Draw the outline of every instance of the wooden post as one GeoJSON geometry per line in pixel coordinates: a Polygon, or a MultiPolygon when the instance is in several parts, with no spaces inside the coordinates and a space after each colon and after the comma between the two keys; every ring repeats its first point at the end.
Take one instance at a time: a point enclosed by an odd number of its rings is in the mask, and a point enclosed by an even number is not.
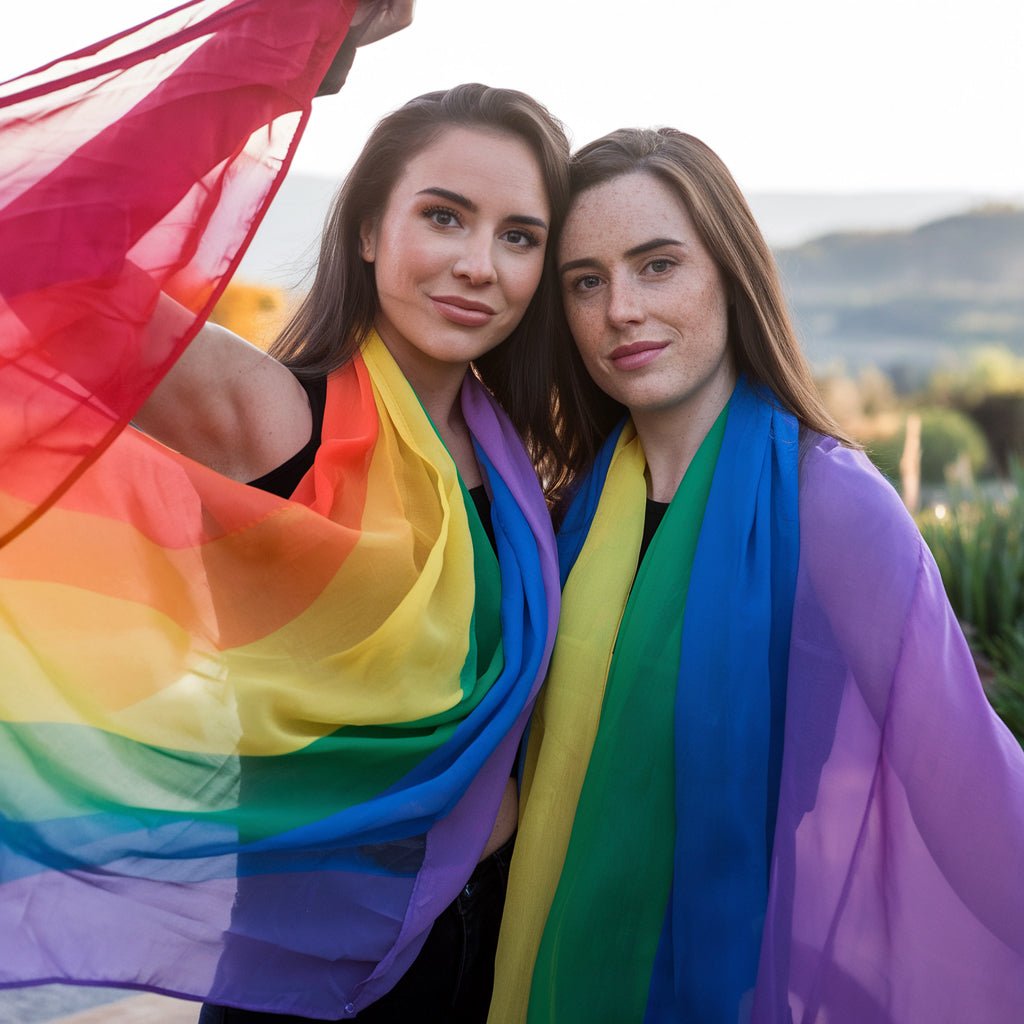
{"type": "Polygon", "coordinates": [[[920,503],[921,449],[921,419],[919,414],[913,412],[907,416],[905,442],[899,465],[901,478],[902,496],[905,505],[912,515],[918,511],[920,503]]]}

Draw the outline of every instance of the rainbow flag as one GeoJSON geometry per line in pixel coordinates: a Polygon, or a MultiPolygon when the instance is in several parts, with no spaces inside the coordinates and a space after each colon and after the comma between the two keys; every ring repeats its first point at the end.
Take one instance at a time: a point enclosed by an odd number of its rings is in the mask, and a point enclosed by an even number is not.
{"type": "Polygon", "coordinates": [[[0,236],[10,257],[0,269],[0,765],[0,987],[60,981],[136,987],[275,1012],[326,1018],[349,1017],[389,989],[415,957],[435,917],[460,890],[484,847],[550,652],[559,603],[557,561],[543,497],[520,440],[484,388],[468,376],[461,398],[491,499],[496,554],[438,434],[379,338],[329,380],[322,448],[290,502],[229,480],[124,427],[197,330],[235,267],[287,167],[316,89],[343,36],[350,12],[333,0],[198,2],[0,88],[0,236]]]}
{"type": "Polygon", "coordinates": [[[740,379],[724,414],[704,438],[638,568],[647,497],[644,452],[631,422],[611,436],[575,495],[559,534],[565,604],[549,678],[533,717],[524,765],[520,823],[497,955],[490,1024],[738,1024],[886,1024],[934,1021],[1016,1024],[1024,996],[1024,752],[987,701],[934,560],[898,496],[862,453],[801,429],[772,395],[740,379]]]}

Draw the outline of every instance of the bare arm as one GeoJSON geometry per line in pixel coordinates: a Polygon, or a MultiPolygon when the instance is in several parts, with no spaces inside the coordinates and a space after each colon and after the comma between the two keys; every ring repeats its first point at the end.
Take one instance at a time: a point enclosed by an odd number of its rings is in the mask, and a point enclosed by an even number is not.
{"type": "MultiPolygon", "coordinates": [[[[285,366],[225,328],[208,322],[140,409],[134,421],[139,428],[170,447],[233,479],[245,482],[258,477],[282,464],[309,441],[313,421],[305,391],[285,366]]],[[[177,304],[166,298],[152,329],[158,329],[180,313],[177,304]]]]}
{"type": "MultiPolygon", "coordinates": [[[[161,442],[227,476],[244,482],[255,479],[282,464],[308,442],[313,424],[305,391],[283,365],[220,325],[207,323],[136,415],[135,425],[161,442]]],[[[413,20],[415,0],[359,0],[347,42],[352,52],[407,28],[413,20]]],[[[166,329],[183,311],[166,296],[150,329],[166,329]]],[[[348,62],[341,60],[330,71],[321,92],[335,91],[343,82],[348,62]]]]}

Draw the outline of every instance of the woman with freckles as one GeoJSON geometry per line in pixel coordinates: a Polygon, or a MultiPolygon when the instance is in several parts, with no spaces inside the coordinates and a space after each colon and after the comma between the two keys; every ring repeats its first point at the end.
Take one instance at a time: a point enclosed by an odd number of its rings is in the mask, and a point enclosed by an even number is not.
{"type": "Polygon", "coordinates": [[[543,272],[567,199],[569,149],[562,127],[539,102],[515,90],[468,84],[414,98],[378,123],[336,196],[311,287],[268,355],[207,317],[287,168],[314,94],[333,68],[351,18],[364,42],[409,23],[412,0],[191,0],[163,16],[0,88],[0,233],[9,257],[0,272],[4,397],[0,469],[0,822],[0,987],[56,982],[140,988],[203,1001],[203,1024],[321,1020],[475,1022],[485,1020],[518,803],[512,764],[551,652],[560,598],[549,512],[526,447],[557,455],[548,388],[556,289],[543,272]]]}
{"type": "Polygon", "coordinates": [[[569,334],[556,338],[568,356],[556,396],[573,459],[559,536],[563,610],[549,677],[532,720],[524,763],[520,826],[498,952],[491,1024],[582,1024],[640,1022],[876,1024],[1018,1020],[1024,989],[1024,754],[988,705],[935,564],[897,496],[824,410],[789,319],[772,256],[734,180],[716,155],[692,135],[662,131],[620,130],[585,147],[572,158],[572,198],[556,256],[569,334]]]}

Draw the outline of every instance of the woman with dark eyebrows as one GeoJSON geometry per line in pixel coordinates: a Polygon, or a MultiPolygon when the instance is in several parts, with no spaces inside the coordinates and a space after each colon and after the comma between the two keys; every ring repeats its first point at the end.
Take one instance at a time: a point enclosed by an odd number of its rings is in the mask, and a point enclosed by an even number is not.
{"type": "MultiPolygon", "coordinates": [[[[58,981],[142,988],[204,1000],[203,1021],[483,1021],[518,805],[512,763],[550,654],[559,601],[554,542],[544,497],[525,447],[555,453],[549,402],[553,284],[542,272],[567,199],[568,146],[560,123],[524,93],[472,84],[417,97],[380,121],[342,187],[327,224],[313,287],[268,355],[206,318],[287,167],[313,94],[347,62],[335,57],[355,5],[329,0],[199,0],[6,86],[0,96],[7,156],[0,175],[6,409],[0,514],[8,541],[0,550],[0,712],[5,764],[0,790],[0,986],[58,981]]],[[[364,40],[412,13],[407,3],[358,9],[364,40]]]]}
{"type": "Polygon", "coordinates": [[[914,1024],[924,1021],[1016,1022],[1024,996],[1024,752],[990,708],[932,557],[897,495],[824,410],[789,319],[772,255],[731,175],[713,151],[691,135],[666,129],[617,131],[584,147],[572,158],[572,204],[556,246],[568,329],[554,340],[566,356],[556,395],[573,477],[558,536],[564,601],[552,666],[530,728],[521,797],[521,819],[499,947],[491,1024],[619,1024],[623,1022],[914,1024]]]}

